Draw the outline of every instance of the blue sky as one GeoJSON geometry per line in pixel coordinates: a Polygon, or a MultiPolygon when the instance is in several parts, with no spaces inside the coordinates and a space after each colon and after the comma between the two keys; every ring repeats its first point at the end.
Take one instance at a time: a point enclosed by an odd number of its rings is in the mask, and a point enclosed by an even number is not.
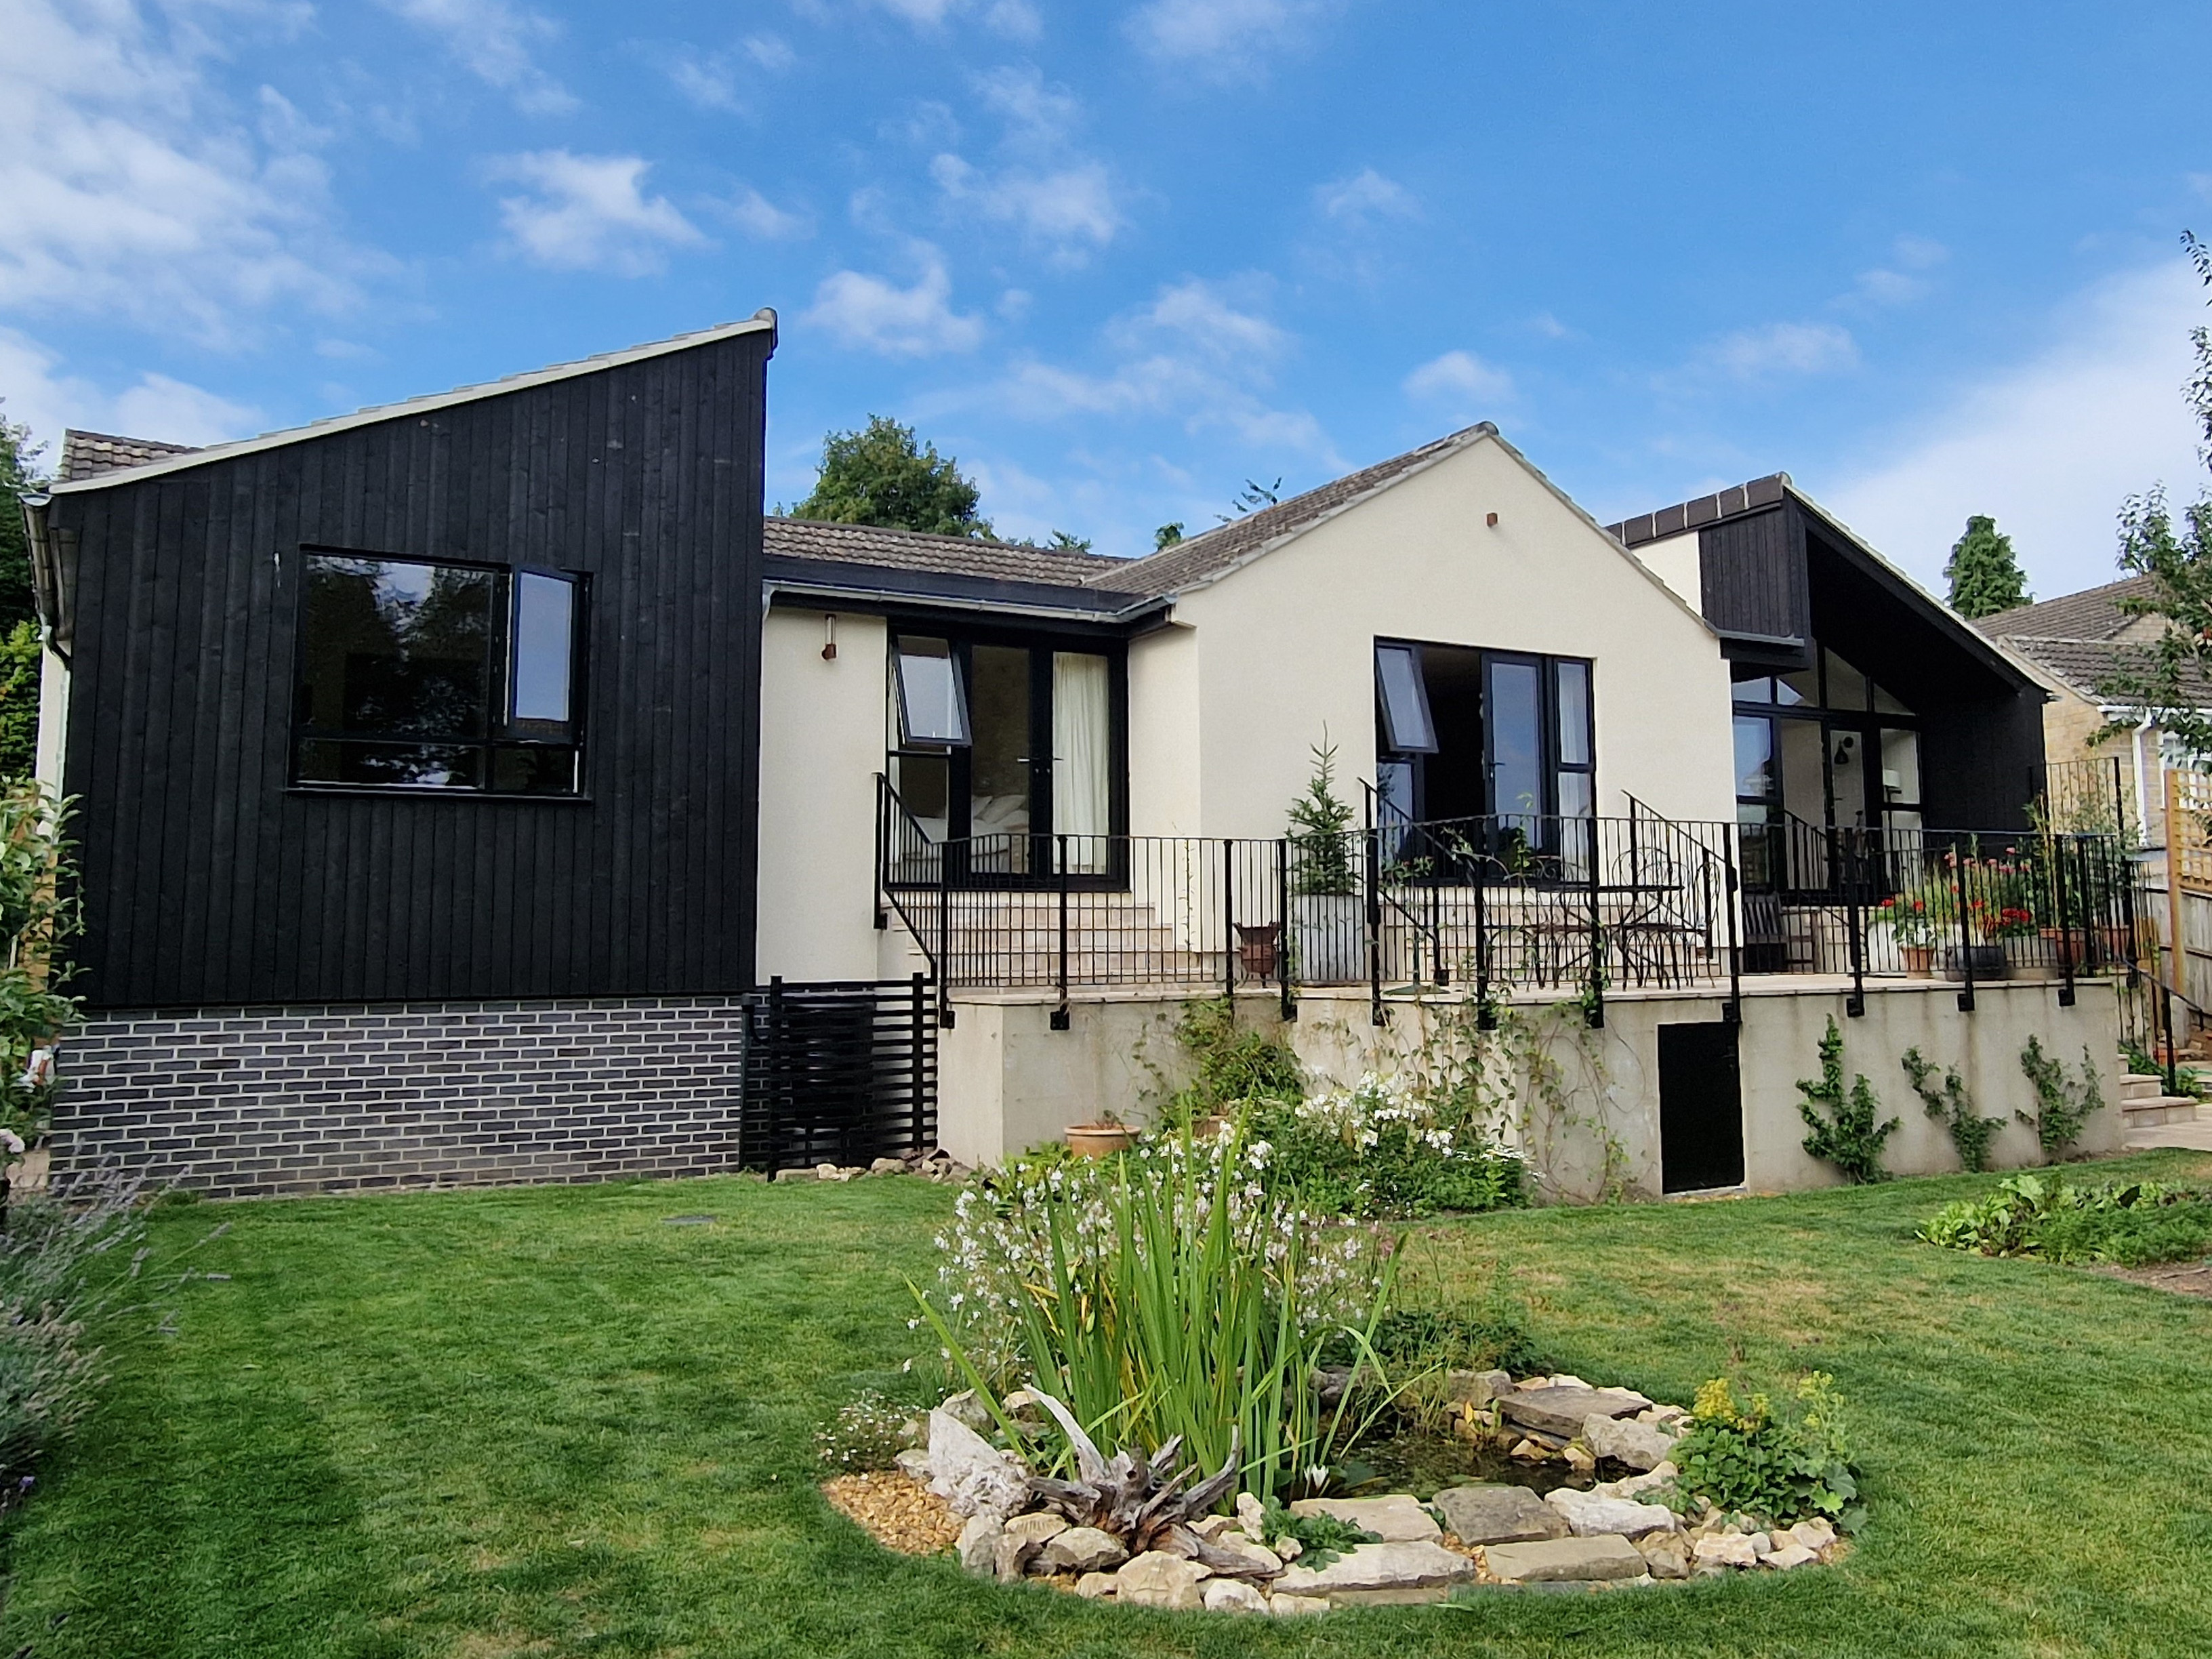
{"type": "Polygon", "coordinates": [[[240,435],[777,308],[784,331],[771,375],[770,501],[804,495],[823,433],[882,411],[913,422],[978,477],[1002,532],[1074,532],[1116,553],[1146,550],[1157,524],[1210,525],[1246,477],[1297,489],[1485,417],[1602,520],[1779,469],[1929,580],[1968,511],[1995,511],[2045,594],[2105,579],[2119,497],[2158,479],[2192,494],[2201,476],[2180,389],[2203,298],[2179,254],[2183,226],[2212,233],[2212,132],[2196,107],[2212,15],[2197,5],[1504,6],[1398,0],[799,0],[592,7],[521,0],[0,0],[0,397],[49,439],[65,423],[194,441],[240,435]]]}

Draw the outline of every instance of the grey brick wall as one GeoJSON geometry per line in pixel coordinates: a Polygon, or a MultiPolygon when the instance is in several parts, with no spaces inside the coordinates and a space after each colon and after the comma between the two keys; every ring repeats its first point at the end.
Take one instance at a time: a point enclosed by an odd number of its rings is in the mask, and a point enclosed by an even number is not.
{"type": "Polygon", "coordinates": [[[337,1192],[374,1188],[586,1181],[621,1176],[696,1175],[737,1167],[744,1018],[738,998],[726,996],[154,1011],[107,1014],[84,1025],[64,1044],[54,1140],[56,1173],[120,1164],[150,1178],[220,1196],[337,1192]]]}

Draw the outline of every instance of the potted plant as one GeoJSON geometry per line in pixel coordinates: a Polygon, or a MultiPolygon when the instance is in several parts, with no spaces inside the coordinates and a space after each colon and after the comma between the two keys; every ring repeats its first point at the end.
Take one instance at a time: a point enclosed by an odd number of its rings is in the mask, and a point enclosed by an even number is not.
{"type": "Polygon", "coordinates": [[[1364,933],[1352,857],[1352,809],[1334,795],[1335,746],[1328,742],[1325,730],[1322,743],[1312,748],[1316,769],[1305,792],[1289,808],[1292,903],[1292,958],[1298,979],[1310,984],[1348,984],[1364,977],[1364,933]]]}
{"type": "Polygon", "coordinates": [[[1909,978],[1932,979],[1937,922],[1924,896],[1917,891],[1906,891],[1886,899],[1873,919],[1873,927],[1889,929],[1909,978]]]}
{"type": "Polygon", "coordinates": [[[1072,1152],[1086,1158],[1101,1158],[1133,1148],[1135,1143],[1135,1133],[1112,1109],[1105,1109],[1089,1123],[1071,1126],[1063,1133],[1072,1152]]]}

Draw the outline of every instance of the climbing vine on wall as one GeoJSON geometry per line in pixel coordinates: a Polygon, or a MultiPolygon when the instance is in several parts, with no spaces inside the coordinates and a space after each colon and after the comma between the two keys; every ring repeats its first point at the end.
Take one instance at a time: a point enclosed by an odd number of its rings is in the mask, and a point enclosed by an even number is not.
{"type": "Polygon", "coordinates": [[[1832,1016],[1818,1046],[1820,1078],[1797,1081],[1800,1111],[1809,1130],[1802,1144],[1808,1154],[1834,1164],[1852,1183],[1873,1183],[1889,1178],[1881,1161],[1883,1142],[1902,1124],[1899,1118],[1880,1121],[1880,1102],[1866,1076],[1857,1073],[1847,1091],[1844,1081],[1843,1037],[1832,1016]]]}
{"type": "Polygon", "coordinates": [[[1936,1067],[1914,1047],[1907,1049],[1900,1062],[1929,1116],[1945,1122],[1966,1170],[1977,1174],[1988,1168],[1989,1148],[2005,1121],[2002,1118],[1984,1118],[1977,1114],[1958,1070],[1947,1067],[1939,1087],[1933,1080],[1936,1067]]]}

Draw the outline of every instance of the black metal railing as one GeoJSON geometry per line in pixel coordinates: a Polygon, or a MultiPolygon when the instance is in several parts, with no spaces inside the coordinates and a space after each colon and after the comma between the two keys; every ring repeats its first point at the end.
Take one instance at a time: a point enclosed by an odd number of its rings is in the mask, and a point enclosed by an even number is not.
{"type": "Polygon", "coordinates": [[[1391,994],[1428,985],[1463,987],[1486,1009],[1514,994],[1554,991],[1577,997],[1595,1025],[1615,989],[1713,989],[1735,1018],[1745,974],[1848,976],[1851,1012],[1861,1012],[1868,978],[1924,976],[1957,980],[1961,1007],[1972,1009],[1976,983],[2024,974],[2057,980],[2069,1005],[2079,977],[2118,974],[2139,985],[2147,958],[2137,938],[2138,866],[2113,834],[1821,829],[1792,819],[1770,825],[1668,819],[1632,799],[1621,817],[1507,814],[1416,822],[1369,792],[1359,827],[1339,836],[1243,838],[999,834],[946,840],[933,837],[884,781],[878,811],[879,921],[896,914],[927,957],[942,998],[955,988],[1054,988],[1062,1006],[1072,987],[1274,988],[1288,1018],[1299,985],[1366,984],[1378,1022],[1391,994]]]}

